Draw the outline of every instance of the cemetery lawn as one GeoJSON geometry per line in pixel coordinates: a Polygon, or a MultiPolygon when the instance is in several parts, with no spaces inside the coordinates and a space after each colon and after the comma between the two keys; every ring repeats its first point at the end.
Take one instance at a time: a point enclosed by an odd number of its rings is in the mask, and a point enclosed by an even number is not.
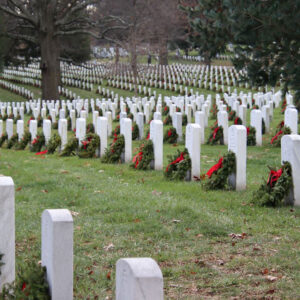
{"type": "MultiPolygon", "coordinates": [[[[23,263],[40,260],[40,248],[41,214],[45,208],[67,208],[72,211],[74,220],[74,299],[110,299],[114,297],[116,260],[125,257],[153,257],[159,264],[163,273],[166,299],[241,298],[260,298],[267,297],[296,299],[300,294],[300,209],[287,207],[277,208],[261,208],[249,204],[253,193],[268,175],[267,165],[279,167],[280,163],[280,149],[274,149],[266,145],[262,148],[248,146],[247,177],[248,191],[240,192],[221,191],[213,192],[205,192],[199,183],[169,182],[164,179],[162,172],[152,171],[135,171],[127,165],[106,165],[95,159],[80,159],[76,157],[62,158],[56,155],[40,157],[26,151],[0,150],[0,174],[10,176],[14,179],[16,190],[16,245],[17,271],[23,263]],[[240,234],[242,238],[232,239],[231,233],[240,234]]],[[[226,146],[209,146],[203,145],[201,149],[201,167],[203,173],[215,163],[219,156],[227,151],[226,146]]],[[[164,166],[168,163],[167,156],[174,153],[176,148],[171,145],[164,145],[164,166]]],[[[140,143],[134,142],[134,148],[140,143]]]]}

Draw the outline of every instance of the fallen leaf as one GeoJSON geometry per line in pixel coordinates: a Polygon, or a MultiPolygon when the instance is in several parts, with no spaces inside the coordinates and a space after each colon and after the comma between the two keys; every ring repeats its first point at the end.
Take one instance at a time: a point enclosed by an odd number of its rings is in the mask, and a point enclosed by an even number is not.
{"type": "Polygon", "coordinates": [[[43,193],[48,193],[48,190],[44,189],[46,190],[42,190],[43,193]]]}
{"type": "Polygon", "coordinates": [[[103,193],[105,192],[101,190],[98,190],[94,191],[94,193],[103,193]]]}
{"type": "Polygon", "coordinates": [[[223,264],[224,266],[224,261],[222,260],[217,260],[217,263],[222,266],[223,264]]]}
{"type": "Polygon", "coordinates": [[[107,279],[110,280],[111,280],[111,272],[108,272],[106,276],[107,279]]]}
{"type": "Polygon", "coordinates": [[[15,190],[17,191],[21,191],[22,189],[22,187],[19,187],[15,190]]]}
{"type": "Polygon", "coordinates": [[[159,196],[163,195],[162,194],[162,192],[159,192],[155,190],[153,192],[152,190],[152,195],[159,196]]]}
{"type": "Polygon", "coordinates": [[[253,248],[253,251],[261,251],[262,250],[259,246],[255,245],[253,248]]]}
{"type": "Polygon", "coordinates": [[[186,231],[190,231],[192,229],[190,228],[185,228],[186,231]]]}
{"type": "Polygon", "coordinates": [[[196,237],[199,238],[203,237],[203,234],[197,234],[196,237]]]}
{"type": "Polygon", "coordinates": [[[263,275],[267,275],[269,272],[269,271],[266,267],[262,272],[263,275]]]}
{"type": "Polygon", "coordinates": [[[86,167],[90,167],[92,165],[89,163],[85,163],[84,166],[86,167]]]}
{"type": "Polygon", "coordinates": [[[88,274],[88,275],[92,275],[94,272],[91,270],[88,274]]]}
{"type": "Polygon", "coordinates": [[[175,223],[180,223],[182,221],[180,220],[173,219],[172,222],[175,223]]]}
{"type": "Polygon", "coordinates": [[[110,244],[102,248],[106,251],[109,251],[114,249],[114,247],[115,247],[113,243],[110,243],[110,244]]]}
{"type": "Polygon", "coordinates": [[[273,276],[269,275],[265,277],[267,278],[266,279],[270,282],[274,282],[279,279],[278,278],[278,277],[273,276]]]}
{"type": "Polygon", "coordinates": [[[137,218],[137,219],[134,220],[134,223],[140,223],[141,221],[141,220],[137,218]]]}
{"type": "Polygon", "coordinates": [[[68,174],[70,172],[66,170],[61,170],[60,173],[63,174],[68,174]]]}
{"type": "Polygon", "coordinates": [[[79,213],[74,211],[71,211],[71,215],[75,217],[79,215],[79,213]]]}
{"type": "Polygon", "coordinates": [[[105,171],[103,170],[99,170],[98,173],[103,173],[105,171]]]}
{"type": "Polygon", "coordinates": [[[275,293],[275,289],[271,289],[267,291],[266,294],[274,294],[275,293]]]}

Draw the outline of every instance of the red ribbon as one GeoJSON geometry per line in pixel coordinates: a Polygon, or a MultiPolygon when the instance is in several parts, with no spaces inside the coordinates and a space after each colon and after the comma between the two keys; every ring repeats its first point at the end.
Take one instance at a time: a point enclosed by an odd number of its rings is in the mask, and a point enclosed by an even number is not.
{"type": "Polygon", "coordinates": [[[271,143],[272,145],[274,141],[277,140],[280,135],[283,134],[283,131],[281,130],[272,138],[271,143]]]}
{"type": "Polygon", "coordinates": [[[32,142],[32,145],[36,144],[38,141],[36,137],[32,142]]]}
{"type": "Polygon", "coordinates": [[[214,166],[210,168],[208,172],[206,174],[209,178],[216,172],[223,167],[223,157],[221,157],[218,162],[218,163],[214,165],[214,166]]]}
{"type": "Polygon", "coordinates": [[[213,132],[213,139],[215,139],[218,132],[220,128],[221,127],[216,127],[213,132]]]}
{"type": "Polygon", "coordinates": [[[168,137],[172,136],[172,131],[171,128],[168,132],[168,137]]]}
{"type": "Polygon", "coordinates": [[[239,117],[236,117],[234,121],[234,124],[237,125],[238,125],[239,117]]]}
{"type": "Polygon", "coordinates": [[[268,186],[269,184],[271,188],[272,188],[281,176],[282,174],[282,169],[280,169],[277,171],[271,170],[269,176],[267,183],[268,186]]]}
{"type": "Polygon", "coordinates": [[[143,157],[143,153],[142,151],[140,152],[136,155],[133,157],[133,163],[135,163],[135,166],[136,170],[143,157]]]}
{"type": "Polygon", "coordinates": [[[168,171],[169,167],[174,164],[176,164],[184,160],[184,155],[186,155],[182,152],[178,158],[172,162],[167,166],[166,171],[168,171]]]}
{"type": "Polygon", "coordinates": [[[150,138],[150,133],[148,133],[146,140],[149,140],[150,138]]]}
{"type": "Polygon", "coordinates": [[[48,153],[48,150],[44,150],[46,151],[38,152],[34,155],[43,155],[48,153]]]}
{"type": "Polygon", "coordinates": [[[250,133],[250,128],[249,127],[245,128],[247,129],[247,137],[250,133]]]}

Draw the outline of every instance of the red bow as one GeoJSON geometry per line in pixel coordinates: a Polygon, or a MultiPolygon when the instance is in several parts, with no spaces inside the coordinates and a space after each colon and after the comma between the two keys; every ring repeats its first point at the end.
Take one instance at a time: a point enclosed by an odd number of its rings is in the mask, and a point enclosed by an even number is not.
{"type": "Polygon", "coordinates": [[[239,117],[236,117],[234,121],[234,124],[237,125],[239,120],[239,117]]]}
{"type": "Polygon", "coordinates": [[[38,141],[36,137],[32,142],[32,145],[36,144],[38,141]]]}
{"type": "Polygon", "coordinates": [[[48,153],[48,150],[44,150],[46,151],[38,152],[34,155],[43,155],[48,153]]]}
{"type": "Polygon", "coordinates": [[[146,140],[149,140],[150,138],[150,133],[148,133],[146,140]]]}
{"type": "Polygon", "coordinates": [[[250,128],[248,126],[247,128],[247,136],[248,136],[250,132],[250,128]]]}
{"type": "Polygon", "coordinates": [[[168,171],[169,167],[174,164],[176,164],[184,160],[184,155],[186,155],[182,152],[178,158],[172,162],[167,166],[166,171],[168,171]]]}
{"type": "Polygon", "coordinates": [[[143,153],[142,151],[140,152],[136,155],[133,157],[133,163],[135,163],[135,166],[136,170],[143,157],[143,153]]]}
{"type": "Polygon", "coordinates": [[[218,163],[214,165],[214,166],[210,168],[208,172],[206,174],[209,178],[216,172],[223,167],[223,157],[221,157],[218,162],[218,163]]]}
{"type": "Polygon", "coordinates": [[[280,135],[283,134],[283,131],[281,130],[272,138],[271,143],[272,145],[274,141],[277,140],[280,135]]]}
{"type": "Polygon", "coordinates": [[[215,139],[220,127],[216,127],[214,130],[213,135],[213,139],[215,139]]]}
{"type": "Polygon", "coordinates": [[[277,171],[271,170],[269,176],[267,183],[268,186],[269,184],[271,188],[273,187],[281,176],[282,174],[282,169],[280,169],[277,171]]]}
{"type": "Polygon", "coordinates": [[[168,132],[168,136],[169,138],[172,134],[172,132],[171,128],[168,132]]]}

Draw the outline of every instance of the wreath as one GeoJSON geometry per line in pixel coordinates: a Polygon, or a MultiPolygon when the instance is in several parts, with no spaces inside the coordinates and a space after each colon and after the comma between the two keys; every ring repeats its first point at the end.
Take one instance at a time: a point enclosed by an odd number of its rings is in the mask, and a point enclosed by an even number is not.
{"type": "Polygon", "coordinates": [[[103,112],[101,108],[98,106],[96,106],[94,111],[98,111],[99,115],[99,117],[103,116],[103,112]]]}
{"type": "Polygon", "coordinates": [[[87,124],[86,128],[86,132],[87,134],[94,133],[95,133],[95,128],[93,124],[94,123],[91,123],[87,124]]]}
{"type": "Polygon", "coordinates": [[[30,121],[35,120],[33,116],[31,116],[27,123],[28,128],[30,124],[30,121]]]}
{"type": "Polygon", "coordinates": [[[78,140],[75,136],[71,138],[65,146],[60,155],[60,156],[65,157],[67,156],[76,155],[76,151],[78,147],[78,140]]]}
{"type": "Polygon", "coordinates": [[[45,146],[45,137],[43,133],[38,133],[35,139],[34,138],[30,145],[30,151],[32,152],[36,152],[36,153],[40,152],[43,146],[45,146]]]}
{"type": "Polygon", "coordinates": [[[163,109],[162,115],[167,116],[169,113],[169,107],[168,106],[164,106],[163,109]]]}
{"type": "Polygon", "coordinates": [[[212,113],[211,118],[211,119],[216,120],[217,119],[218,109],[216,105],[217,104],[214,104],[210,111],[212,113]]]}
{"type": "Polygon", "coordinates": [[[83,141],[81,141],[81,145],[82,144],[79,148],[78,152],[78,156],[81,158],[90,158],[94,157],[97,149],[99,148],[100,144],[100,139],[98,135],[93,133],[88,133],[83,141]]]}
{"type": "Polygon", "coordinates": [[[123,135],[115,135],[114,139],[109,148],[107,148],[104,155],[101,160],[104,163],[118,163],[120,160],[125,147],[125,139],[123,135]]]}
{"type": "Polygon", "coordinates": [[[48,154],[53,154],[61,144],[61,136],[60,138],[59,134],[55,133],[53,135],[48,142],[47,146],[46,147],[48,151],[48,154]]]}
{"type": "Polygon", "coordinates": [[[291,134],[291,131],[289,127],[284,126],[276,132],[276,133],[271,140],[271,142],[270,142],[272,146],[276,147],[280,147],[281,145],[281,137],[282,139],[283,135],[287,135],[291,134]]]}
{"type": "Polygon", "coordinates": [[[132,140],[135,140],[139,138],[139,128],[137,124],[135,122],[132,127],[132,140]]]}
{"type": "Polygon", "coordinates": [[[0,139],[0,147],[2,147],[4,143],[8,138],[8,137],[7,133],[6,133],[2,134],[2,135],[0,139]]]}
{"type": "Polygon", "coordinates": [[[151,140],[148,140],[145,142],[139,147],[138,152],[133,158],[132,162],[131,167],[140,170],[146,170],[150,167],[151,163],[154,159],[154,153],[153,144],[151,140]]]}
{"type": "Polygon", "coordinates": [[[16,114],[18,115],[14,118],[14,124],[16,124],[18,120],[21,120],[21,118],[20,114],[16,114]]]}
{"type": "Polygon", "coordinates": [[[67,119],[67,127],[68,131],[71,131],[72,129],[72,121],[70,115],[67,119]]]}
{"type": "Polygon", "coordinates": [[[185,114],[183,114],[182,119],[182,125],[185,126],[189,123],[188,122],[187,115],[185,114]]]}
{"type": "Polygon", "coordinates": [[[293,186],[292,177],[292,172],[291,165],[286,161],[281,168],[277,171],[269,167],[270,171],[267,182],[264,182],[258,190],[253,194],[253,198],[252,203],[262,206],[271,206],[275,207],[284,204],[286,196],[288,195],[290,191],[293,186]]]}
{"type": "Polygon", "coordinates": [[[8,119],[8,115],[6,114],[2,115],[4,116],[1,115],[1,119],[4,121],[6,121],[8,119]]]}
{"type": "Polygon", "coordinates": [[[216,124],[212,127],[211,128],[211,133],[207,141],[207,144],[211,145],[215,145],[219,142],[222,146],[224,144],[223,131],[223,127],[216,124]]]}
{"type": "Polygon", "coordinates": [[[7,144],[7,148],[10,149],[14,147],[14,145],[18,143],[18,134],[13,134],[11,138],[8,140],[7,144]]]}
{"type": "Polygon", "coordinates": [[[234,125],[242,125],[242,121],[241,118],[237,117],[234,119],[234,125]]]}
{"type": "Polygon", "coordinates": [[[165,132],[163,140],[165,144],[166,143],[173,144],[177,142],[178,138],[178,135],[175,128],[173,127],[172,127],[165,132]]]}
{"type": "Polygon", "coordinates": [[[256,146],[256,129],[254,127],[250,126],[251,127],[247,127],[247,146],[256,146]]]}
{"type": "Polygon", "coordinates": [[[14,145],[14,149],[17,150],[24,150],[27,146],[31,139],[31,134],[30,132],[26,130],[24,133],[22,138],[21,141],[20,141],[14,145]]]}
{"type": "Polygon", "coordinates": [[[235,155],[233,152],[229,151],[228,153],[219,159],[218,163],[211,167],[204,177],[208,177],[208,179],[204,184],[205,189],[210,190],[226,189],[225,188],[225,187],[229,188],[228,182],[228,178],[231,174],[236,172],[236,160],[235,155]]]}
{"type": "Polygon", "coordinates": [[[263,136],[266,132],[266,128],[264,119],[262,119],[262,134],[263,136]]]}
{"type": "Polygon", "coordinates": [[[52,124],[52,129],[57,130],[58,128],[58,121],[54,122],[52,124]]]}
{"type": "Polygon", "coordinates": [[[233,121],[234,120],[236,116],[236,112],[232,110],[232,111],[229,112],[228,119],[229,121],[233,121]]]}
{"type": "Polygon", "coordinates": [[[120,125],[117,125],[114,130],[112,134],[112,137],[115,137],[116,135],[120,135],[120,125]]]}
{"type": "Polygon", "coordinates": [[[172,119],[170,115],[167,115],[167,116],[164,121],[164,123],[163,121],[164,125],[171,125],[172,123],[172,119]]]}
{"type": "Polygon", "coordinates": [[[181,180],[181,181],[187,178],[188,176],[189,178],[188,173],[191,169],[191,160],[187,149],[183,149],[185,150],[181,153],[178,149],[177,152],[174,156],[168,156],[169,160],[169,163],[167,167],[164,172],[164,176],[169,180],[181,180]]]}

